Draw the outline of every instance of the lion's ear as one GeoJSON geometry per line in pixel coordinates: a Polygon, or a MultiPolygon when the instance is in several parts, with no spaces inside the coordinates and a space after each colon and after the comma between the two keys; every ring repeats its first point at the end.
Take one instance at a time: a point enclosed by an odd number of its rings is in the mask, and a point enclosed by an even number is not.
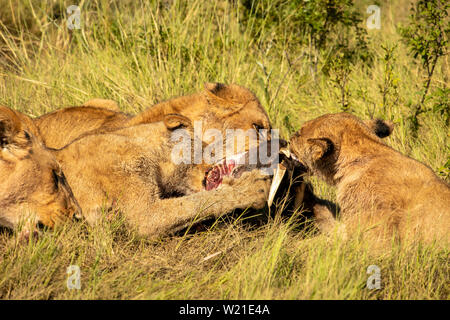
{"type": "Polygon", "coordinates": [[[228,90],[228,86],[224,84],[220,83],[205,83],[204,86],[206,92],[214,96],[221,97],[219,98],[224,98],[224,96],[228,90]]]}
{"type": "Polygon", "coordinates": [[[311,138],[306,140],[310,148],[310,152],[311,160],[314,162],[325,158],[333,152],[335,148],[334,149],[334,144],[330,139],[326,138],[311,138]]]}
{"type": "Polygon", "coordinates": [[[207,95],[209,99],[213,99],[217,102],[224,102],[238,104],[244,104],[251,100],[256,100],[256,96],[252,92],[245,88],[238,85],[232,84],[227,85],[222,83],[205,83],[204,87],[207,95]]]}
{"type": "Polygon", "coordinates": [[[226,106],[230,106],[230,102],[234,102],[232,91],[229,86],[221,83],[205,83],[205,86],[204,84],[206,94],[208,101],[210,101],[213,106],[215,105],[226,106]]]}
{"type": "Polygon", "coordinates": [[[163,120],[165,125],[169,130],[173,130],[183,128],[192,128],[192,123],[190,119],[182,115],[178,114],[169,114],[165,115],[163,120]]]}
{"type": "Polygon", "coordinates": [[[8,145],[14,142],[19,134],[22,130],[22,123],[20,119],[13,110],[3,106],[0,106],[0,148],[6,147],[8,145]]]}
{"type": "Polygon", "coordinates": [[[378,119],[374,119],[372,120],[363,121],[369,128],[372,132],[380,138],[384,138],[389,136],[392,132],[395,126],[393,122],[391,121],[384,120],[378,119]]]}

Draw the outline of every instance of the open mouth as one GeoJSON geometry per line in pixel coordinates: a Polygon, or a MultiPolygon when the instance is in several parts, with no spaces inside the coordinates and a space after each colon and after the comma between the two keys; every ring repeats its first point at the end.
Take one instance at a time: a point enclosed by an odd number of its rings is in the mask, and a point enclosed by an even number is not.
{"type": "Polygon", "coordinates": [[[240,164],[245,160],[248,152],[244,152],[233,156],[223,160],[215,165],[209,170],[205,173],[205,190],[209,191],[218,188],[222,183],[224,177],[227,176],[235,178],[239,178],[248,166],[240,164]]]}
{"type": "MultiPolygon", "coordinates": [[[[222,184],[224,176],[225,177],[239,178],[243,172],[252,170],[256,168],[262,169],[264,168],[261,164],[249,165],[248,162],[248,152],[244,152],[225,159],[215,165],[205,173],[205,178],[204,182],[205,190],[209,191],[217,188],[222,184]]],[[[271,168],[267,173],[273,175],[273,178],[269,192],[268,205],[271,206],[275,196],[287,171],[292,170],[292,166],[297,166],[301,165],[293,154],[289,150],[288,146],[286,145],[278,150],[279,155],[277,163],[273,163],[266,167],[266,169],[271,168]]]]}

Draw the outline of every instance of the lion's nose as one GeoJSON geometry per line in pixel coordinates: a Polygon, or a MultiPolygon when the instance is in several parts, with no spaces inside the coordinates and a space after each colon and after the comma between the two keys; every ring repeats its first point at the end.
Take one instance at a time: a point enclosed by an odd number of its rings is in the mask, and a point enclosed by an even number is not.
{"type": "Polygon", "coordinates": [[[82,211],[76,211],[74,215],[73,216],[73,220],[78,222],[83,220],[83,216],[81,212],[82,211]]]}

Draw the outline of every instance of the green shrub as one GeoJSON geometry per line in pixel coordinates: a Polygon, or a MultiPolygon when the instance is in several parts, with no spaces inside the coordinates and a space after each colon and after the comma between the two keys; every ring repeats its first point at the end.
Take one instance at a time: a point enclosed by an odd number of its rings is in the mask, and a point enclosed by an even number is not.
{"type": "MultiPolygon", "coordinates": [[[[411,114],[408,119],[409,119],[413,135],[417,135],[419,124],[418,116],[423,113],[434,109],[426,109],[424,104],[431,85],[433,75],[439,59],[448,54],[448,37],[450,33],[450,25],[448,17],[450,7],[450,3],[445,0],[418,0],[411,8],[411,12],[408,25],[400,28],[400,32],[411,53],[415,59],[419,60],[425,77],[420,92],[420,100],[415,104],[411,106],[411,114]]],[[[434,110],[442,114],[442,109],[438,107],[434,110]]],[[[443,114],[448,114],[448,109],[443,114]]]]}

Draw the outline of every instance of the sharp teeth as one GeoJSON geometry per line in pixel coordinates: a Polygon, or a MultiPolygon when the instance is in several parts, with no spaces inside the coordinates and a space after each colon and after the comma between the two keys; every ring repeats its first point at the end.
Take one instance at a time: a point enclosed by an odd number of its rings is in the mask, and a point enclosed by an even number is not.
{"type": "Polygon", "coordinates": [[[270,189],[269,193],[268,202],[267,200],[269,208],[272,205],[275,195],[277,191],[286,172],[286,168],[280,164],[279,163],[277,167],[275,170],[274,175],[270,189]]]}

